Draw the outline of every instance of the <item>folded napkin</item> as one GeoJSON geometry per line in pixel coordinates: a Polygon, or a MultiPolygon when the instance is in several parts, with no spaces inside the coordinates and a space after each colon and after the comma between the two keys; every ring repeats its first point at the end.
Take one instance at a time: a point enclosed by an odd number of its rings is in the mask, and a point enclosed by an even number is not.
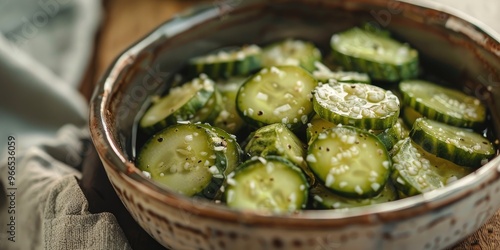
{"type": "Polygon", "coordinates": [[[88,204],[77,182],[79,177],[85,142],[89,137],[87,129],[88,105],[77,89],[92,54],[94,37],[101,20],[101,3],[97,0],[0,0],[0,155],[0,249],[131,249],[113,214],[107,213],[92,214],[88,212],[88,204]],[[7,159],[7,152],[15,152],[15,173],[9,173],[7,159]]]}
{"type": "MultiPolygon", "coordinates": [[[[94,36],[100,22],[100,2],[96,0],[0,0],[0,76],[0,81],[2,88],[0,92],[0,115],[2,123],[0,131],[0,138],[5,138],[9,135],[16,135],[21,142],[17,144],[19,150],[38,143],[44,138],[54,136],[59,127],[67,123],[78,125],[85,125],[87,118],[87,104],[82,96],[76,90],[89,61],[94,40],[94,36]]],[[[0,152],[5,152],[4,148],[7,143],[1,143],[0,152]]]]}

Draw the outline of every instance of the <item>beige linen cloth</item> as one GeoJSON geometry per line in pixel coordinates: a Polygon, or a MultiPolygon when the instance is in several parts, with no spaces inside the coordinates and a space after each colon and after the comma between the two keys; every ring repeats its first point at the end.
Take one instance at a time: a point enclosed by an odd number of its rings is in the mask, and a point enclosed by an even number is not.
{"type": "Polygon", "coordinates": [[[4,250],[51,249],[131,249],[114,216],[109,213],[89,214],[88,203],[77,182],[80,175],[79,167],[82,160],[85,143],[89,136],[86,128],[88,112],[87,104],[76,90],[90,57],[95,34],[101,19],[101,3],[97,0],[0,0],[0,188],[0,249],[4,250]],[[15,205],[15,214],[9,212],[10,198],[5,195],[10,194],[6,158],[8,136],[13,136],[16,142],[15,205]],[[10,216],[15,216],[15,239],[9,231],[10,216]]]}

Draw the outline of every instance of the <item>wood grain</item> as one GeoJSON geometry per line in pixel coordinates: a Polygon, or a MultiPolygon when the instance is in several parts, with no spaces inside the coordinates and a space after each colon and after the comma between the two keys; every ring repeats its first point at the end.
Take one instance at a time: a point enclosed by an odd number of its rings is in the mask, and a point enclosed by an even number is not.
{"type": "MultiPolygon", "coordinates": [[[[131,0],[104,0],[105,14],[105,20],[96,40],[96,47],[93,61],[89,68],[81,89],[82,93],[89,98],[91,91],[102,75],[118,54],[156,27],[173,16],[177,13],[202,2],[207,3],[215,3],[215,1],[203,1],[143,0],[139,1],[131,0]]],[[[456,250],[483,249],[500,249],[500,209],[492,219],[475,233],[451,249],[456,250]]]]}

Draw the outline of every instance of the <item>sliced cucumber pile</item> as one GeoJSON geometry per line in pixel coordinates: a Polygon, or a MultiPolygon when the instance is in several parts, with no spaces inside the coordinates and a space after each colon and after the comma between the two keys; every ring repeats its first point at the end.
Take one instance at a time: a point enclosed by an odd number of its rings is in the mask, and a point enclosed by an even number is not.
{"type": "Polygon", "coordinates": [[[487,109],[479,100],[464,93],[425,81],[415,79],[419,72],[418,53],[408,45],[392,39],[388,31],[366,26],[333,34],[330,42],[332,52],[323,59],[319,49],[310,41],[287,39],[275,42],[260,49],[259,45],[226,48],[191,59],[182,74],[184,84],[172,88],[164,97],[157,97],[139,121],[139,149],[135,163],[139,169],[161,187],[188,196],[196,196],[240,210],[248,210],[266,214],[285,213],[297,213],[303,209],[348,209],[391,201],[432,191],[447,185],[471,173],[497,155],[498,140],[493,139],[488,123],[487,109]],[[328,62],[331,57],[338,65],[328,62]]]}

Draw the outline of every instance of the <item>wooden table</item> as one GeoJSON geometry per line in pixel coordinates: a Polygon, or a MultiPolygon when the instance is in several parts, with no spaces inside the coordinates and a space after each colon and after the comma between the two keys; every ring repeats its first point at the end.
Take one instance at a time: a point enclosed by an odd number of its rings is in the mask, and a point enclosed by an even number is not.
{"type": "MultiPolygon", "coordinates": [[[[131,44],[145,35],[160,24],[177,13],[199,3],[216,3],[216,1],[186,0],[143,0],[139,1],[133,0],[104,0],[105,18],[96,40],[96,46],[94,56],[81,87],[81,92],[88,98],[89,98],[93,88],[106,69],[112,62],[116,56],[131,44]]],[[[467,238],[462,242],[451,249],[500,249],[500,211],[498,211],[492,219],[475,233],[467,238]]]]}

